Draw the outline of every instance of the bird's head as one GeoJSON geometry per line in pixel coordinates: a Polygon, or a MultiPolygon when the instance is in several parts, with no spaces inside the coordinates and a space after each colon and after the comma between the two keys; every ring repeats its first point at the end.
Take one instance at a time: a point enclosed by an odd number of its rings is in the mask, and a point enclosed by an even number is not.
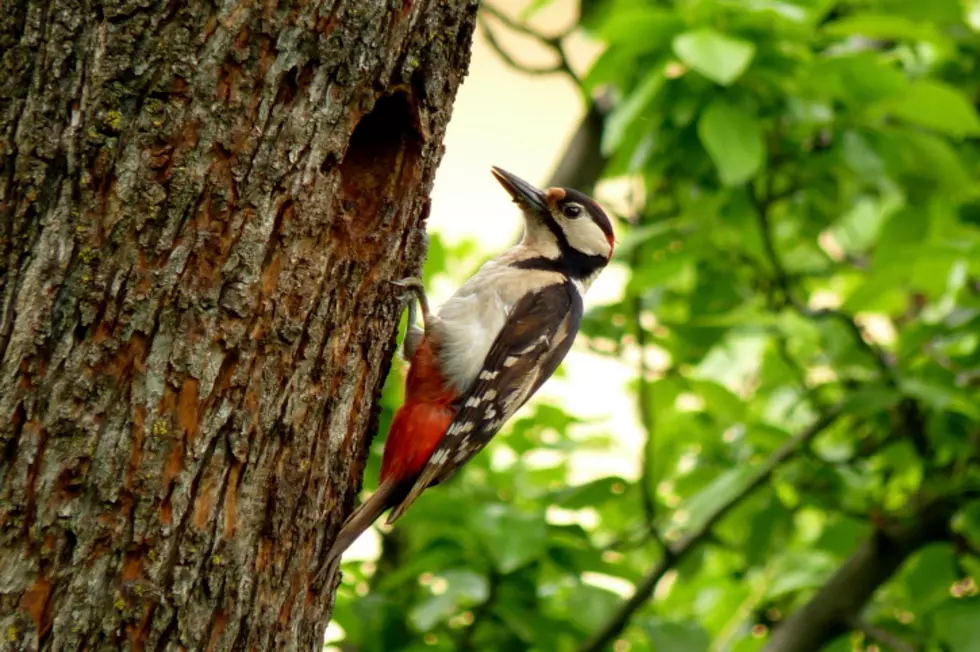
{"type": "Polygon", "coordinates": [[[494,166],[492,170],[495,177],[522,209],[525,225],[523,244],[545,258],[561,261],[573,276],[592,277],[607,264],[612,255],[615,242],[611,221],[602,209],[593,199],[574,189],[558,187],[541,190],[513,174],[494,166]]]}

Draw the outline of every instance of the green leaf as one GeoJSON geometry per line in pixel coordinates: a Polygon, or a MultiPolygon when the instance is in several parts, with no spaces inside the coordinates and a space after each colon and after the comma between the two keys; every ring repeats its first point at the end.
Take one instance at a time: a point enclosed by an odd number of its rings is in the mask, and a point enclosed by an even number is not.
{"type": "Polygon", "coordinates": [[[725,386],[710,380],[692,380],[690,384],[691,390],[699,395],[704,401],[707,411],[715,415],[724,423],[733,423],[742,419],[746,411],[746,404],[725,386]]]}
{"type": "Polygon", "coordinates": [[[688,66],[715,82],[724,86],[730,85],[744,73],[754,57],[756,48],[754,44],[745,40],[724,35],[710,28],[703,28],[678,35],[673,41],[673,52],[688,66]]]}
{"type": "Polygon", "coordinates": [[[844,100],[855,105],[861,106],[899,96],[905,92],[909,85],[906,76],[890,62],[877,55],[870,53],[862,53],[851,56],[847,56],[832,60],[827,64],[839,71],[842,92],[844,100]]]}
{"type": "Polygon", "coordinates": [[[665,220],[644,225],[630,230],[616,245],[614,259],[626,260],[636,248],[648,242],[664,240],[664,244],[669,244],[670,241],[683,235],[675,220],[665,220]]]}
{"type": "Polygon", "coordinates": [[[710,638],[701,626],[692,622],[673,622],[660,619],[650,619],[643,623],[653,649],[674,652],[707,652],[711,643],[710,638]]]}
{"type": "Polygon", "coordinates": [[[932,23],[913,20],[905,17],[892,15],[859,14],[828,24],[825,28],[826,33],[833,36],[862,36],[866,38],[874,38],[919,41],[939,41],[943,38],[932,23]]]}
{"type": "Polygon", "coordinates": [[[949,599],[934,613],[934,629],[939,639],[943,641],[949,646],[950,652],[977,652],[977,643],[980,639],[980,599],[976,598],[969,599],[949,599]]]}
{"type": "Polygon", "coordinates": [[[905,146],[909,160],[908,170],[924,177],[934,179],[939,188],[954,200],[976,192],[976,182],[959,155],[946,138],[914,128],[906,128],[899,134],[894,130],[885,136],[896,138],[895,142],[905,146]]]}
{"type": "MultiPolygon", "coordinates": [[[[607,156],[614,150],[622,145],[623,138],[631,126],[641,119],[663,86],[665,79],[664,74],[665,64],[661,64],[648,71],[646,76],[639,86],[632,91],[625,101],[619,104],[607,119],[602,138],[602,152],[607,156]]],[[[647,117],[648,122],[652,119],[647,117]]]]}
{"type": "Polygon", "coordinates": [[[885,206],[883,201],[873,196],[863,196],[858,198],[854,204],[838,221],[831,230],[836,240],[846,253],[860,253],[871,247],[875,242],[882,226],[887,219],[889,206],[885,206]]]}
{"type": "Polygon", "coordinates": [[[553,503],[567,509],[581,509],[600,505],[607,500],[614,498],[623,493],[627,483],[622,477],[607,477],[595,480],[591,482],[566,488],[554,494],[553,503]]]}
{"type": "Polygon", "coordinates": [[[885,176],[885,165],[883,160],[862,135],[850,130],[844,133],[842,153],[849,166],[868,180],[872,182],[877,182],[885,176]]]}
{"type": "Polygon", "coordinates": [[[598,30],[598,37],[605,42],[626,47],[634,56],[643,52],[655,51],[665,47],[670,41],[683,27],[683,22],[675,11],[650,7],[632,7],[624,10],[612,12],[598,30]]]}
{"type": "Polygon", "coordinates": [[[705,109],[698,123],[698,134],[701,141],[715,165],[723,184],[727,186],[737,186],[751,179],[760,169],[763,163],[765,151],[762,129],[755,117],[719,98],[705,109]]]}
{"type": "Polygon", "coordinates": [[[926,2],[919,0],[881,0],[882,9],[889,15],[900,14],[916,20],[935,22],[939,23],[944,22],[954,23],[962,21],[963,15],[963,8],[960,0],[930,0],[926,2]]]}
{"type": "Polygon", "coordinates": [[[586,584],[580,584],[570,596],[568,606],[571,613],[575,615],[576,623],[587,631],[593,631],[605,623],[620,602],[619,596],[606,589],[586,584]]]}
{"type": "Polygon", "coordinates": [[[472,571],[461,569],[452,569],[434,578],[431,586],[434,594],[413,608],[408,617],[413,626],[420,631],[429,631],[438,623],[452,615],[461,607],[482,603],[490,593],[487,578],[472,571]]]}
{"type": "Polygon", "coordinates": [[[821,586],[840,564],[829,555],[821,551],[812,550],[804,552],[789,552],[778,558],[771,572],[774,579],[767,589],[766,596],[771,599],[775,599],[781,596],[821,586]]]}
{"type": "Polygon", "coordinates": [[[893,114],[911,123],[931,128],[956,137],[973,136],[980,134],[980,119],[970,100],[959,90],[944,83],[932,80],[921,80],[912,84],[905,94],[900,98],[886,103],[884,108],[893,114]]]}
{"type": "Polygon", "coordinates": [[[747,465],[740,465],[726,471],[717,477],[704,489],[693,496],[685,505],[688,516],[685,528],[695,529],[712,515],[726,502],[733,496],[738,494],[744,490],[755,469],[747,465]]]}
{"type": "Polygon", "coordinates": [[[885,411],[899,401],[901,397],[899,392],[891,388],[879,385],[865,385],[849,393],[843,404],[843,411],[856,416],[864,417],[885,411]]]}
{"type": "Polygon", "coordinates": [[[553,3],[555,0],[531,0],[531,2],[520,12],[519,17],[521,21],[526,21],[542,9],[553,3]]]}
{"type": "Polygon", "coordinates": [[[945,600],[953,583],[959,579],[956,570],[956,558],[950,544],[933,544],[919,551],[909,563],[905,576],[905,580],[909,595],[915,602],[917,611],[923,614],[945,600]]]}
{"type": "Polygon", "coordinates": [[[486,550],[498,570],[502,573],[509,573],[540,557],[545,552],[548,533],[546,523],[542,516],[520,513],[515,508],[498,504],[491,504],[472,514],[474,529],[482,534],[486,550]]]}

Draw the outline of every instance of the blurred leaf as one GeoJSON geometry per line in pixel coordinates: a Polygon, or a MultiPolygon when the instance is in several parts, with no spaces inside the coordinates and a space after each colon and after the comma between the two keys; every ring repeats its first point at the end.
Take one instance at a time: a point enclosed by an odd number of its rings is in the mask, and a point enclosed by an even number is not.
{"type": "Polygon", "coordinates": [[[950,652],[975,652],[980,636],[980,599],[975,598],[957,600],[952,599],[945,602],[934,614],[934,628],[938,638],[949,646],[950,652]]]}
{"type": "Polygon", "coordinates": [[[531,0],[520,13],[519,17],[521,21],[526,21],[542,9],[552,4],[555,0],[531,0]]]}
{"type": "Polygon", "coordinates": [[[711,642],[709,636],[701,627],[694,623],[684,622],[674,622],[658,619],[647,619],[643,624],[654,650],[663,650],[673,652],[707,652],[711,642]]]}
{"type": "Polygon", "coordinates": [[[847,396],[843,405],[844,412],[860,416],[866,416],[882,412],[896,404],[901,398],[900,393],[892,388],[878,385],[865,385],[847,396]]]}
{"type": "Polygon", "coordinates": [[[461,607],[478,604],[486,600],[489,592],[488,582],[486,578],[474,572],[462,569],[455,569],[444,572],[433,581],[433,595],[417,605],[409,614],[409,620],[418,631],[429,631],[439,622],[449,617],[461,607]]]}
{"type": "Polygon", "coordinates": [[[544,553],[547,541],[547,527],[543,517],[520,513],[513,508],[498,504],[491,504],[471,515],[471,523],[475,531],[480,533],[484,547],[500,573],[509,573],[538,558],[544,553]]]}
{"type": "Polygon", "coordinates": [[[709,79],[724,86],[730,85],[744,73],[755,55],[755,45],[750,42],[722,34],[710,28],[701,28],[678,35],[673,41],[673,52],[686,64],[709,79]]]}
{"type": "Polygon", "coordinates": [[[850,17],[831,23],[824,29],[827,33],[836,36],[849,36],[854,35],[869,38],[900,39],[916,41],[936,41],[941,40],[940,34],[932,24],[894,15],[886,15],[864,14],[850,17]]]}
{"type": "Polygon", "coordinates": [[[958,137],[980,135],[980,120],[972,103],[957,89],[941,82],[929,80],[922,80],[912,84],[903,97],[886,103],[886,108],[895,115],[909,122],[931,128],[958,137]]]}
{"type": "Polygon", "coordinates": [[[963,7],[960,0],[934,0],[924,3],[919,0],[884,0],[881,4],[883,9],[890,14],[900,14],[920,21],[959,22],[963,17],[963,7]]]}
{"type": "Polygon", "coordinates": [[[904,574],[910,596],[914,597],[917,611],[924,613],[947,598],[952,584],[959,579],[955,569],[956,559],[952,549],[948,544],[933,544],[919,551],[907,565],[907,570],[904,574]]]}
{"type": "Polygon", "coordinates": [[[580,584],[574,593],[569,596],[568,605],[570,612],[575,615],[575,621],[582,631],[587,632],[595,631],[600,625],[605,623],[620,601],[619,596],[606,589],[587,584],[580,584]]]}
{"type": "Polygon", "coordinates": [[[774,599],[786,594],[819,587],[836,570],[839,565],[837,561],[821,551],[809,551],[807,552],[789,552],[779,557],[772,571],[773,579],[766,592],[767,598],[774,599]]]}
{"type": "Polygon", "coordinates": [[[679,235],[677,222],[671,221],[662,221],[644,225],[630,230],[617,244],[614,254],[614,259],[620,260],[629,258],[636,248],[648,242],[659,240],[666,238],[671,240],[679,235]]]}
{"type": "Polygon", "coordinates": [[[739,185],[749,180],[759,171],[764,159],[765,147],[760,126],[756,119],[738,108],[722,100],[716,100],[704,110],[698,124],[698,133],[701,141],[718,170],[719,176],[724,184],[730,186],[739,185]]]}
{"type": "Polygon", "coordinates": [[[664,80],[664,65],[659,65],[648,71],[643,81],[630,94],[625,100],[617,106],[607,119],[602,141],[602,152],[607,155],[621,145],[626,132],[638,120],[642,119],[643,114],[663,86],[664,80]]]}
{"type": "Polygon", "coordinates": [[[619,477],[606,477],[587,483],[567,488],[554,494],[553,500],[555,504],[567,509],[580,509],[592,506],[597,506],[607,500],[614,498],[623,492],[627,482],[619,477]]]}
{"type": "Polygon", "coordinates": [[[685,507],[688,517],[685,524],[686,529],[696,529],[720,508],[725,503],[746,489],[749,480],[755,472],[754,468],[746,466],[739,466],[727,470],[712,481],[706,488],[699,492],[686,502],[685,507]]]}
{"type": "Polygon", "coordinates": [[[700,395],[704,402],[708,411],[716,415],[725,423],[731,423],[739,421],[744,417],[746,410],[745,403],[727,388],[719,383],[707,380],[695,380],[690,383],[692,391],[700,395]]]}
{"type": "Polygon", "coordinates": [[[634,5],[619,11],[612,12],[598,30],[598,36],[601,40],[621,46],[626,46],[631,55],[635,56],[641,52],[654,51],[665,47],[672,37],[683,28],[683,22],[675,11],[646,6],[638,6],[634,5]]]}
{"type": "Polygon", "coordinates": [[[847,253],[861,252],[871,247],[876,241],[879,232],[888,215],[887,209],[874,197],[859,197],[849,211],[843,215],[831,230],[837,241],[847,253]]]}

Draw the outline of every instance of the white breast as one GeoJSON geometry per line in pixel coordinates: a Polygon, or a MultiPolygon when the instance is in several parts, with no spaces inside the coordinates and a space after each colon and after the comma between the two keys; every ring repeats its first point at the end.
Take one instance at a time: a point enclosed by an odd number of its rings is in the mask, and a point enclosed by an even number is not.
{"type": "Polygon", "coordinates": [[[561,275],[551,272],[530,272],[507,266],[511,256],[504,255],[487,263],[456,292],[438,311],[438,319],[430,326],[437,332],[440,343],[439,358],[443,374],[455,387],[460,394],[470,387],[481,370],[492,345],[517,302],[528,292],[542,286],[562,281],[561,275]]]}

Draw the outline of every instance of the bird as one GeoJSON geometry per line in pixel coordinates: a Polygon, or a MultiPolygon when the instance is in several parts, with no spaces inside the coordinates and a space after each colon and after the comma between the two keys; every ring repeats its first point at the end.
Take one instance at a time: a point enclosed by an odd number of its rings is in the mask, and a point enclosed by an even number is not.
{"type": "Polygon", "coordinates": [[[383,454],[379,486],[343,523],[314,580],[318,583],[335,573],[345,550],[389,508],[388,525],[398,520],[426,489],[446,481],[487,445],[496,433],[554,372],[570,349],[582,320],[585,292],[610,261],[616,243],[612,223],[597,201],[572,188],[554,187],[541,190],[517,176],[494,165],[492,173],[522,211],[524,231],[520,242],[487,262],[435,312],[431,312],[423,283],[416,277],[390,282],[410,293],[408,324],[402,354],[410,362],[405,382],[405,396],[391,423],[383,454]],[[423,329],[416,326],[416,300],[422,313],[423,329]]]}

